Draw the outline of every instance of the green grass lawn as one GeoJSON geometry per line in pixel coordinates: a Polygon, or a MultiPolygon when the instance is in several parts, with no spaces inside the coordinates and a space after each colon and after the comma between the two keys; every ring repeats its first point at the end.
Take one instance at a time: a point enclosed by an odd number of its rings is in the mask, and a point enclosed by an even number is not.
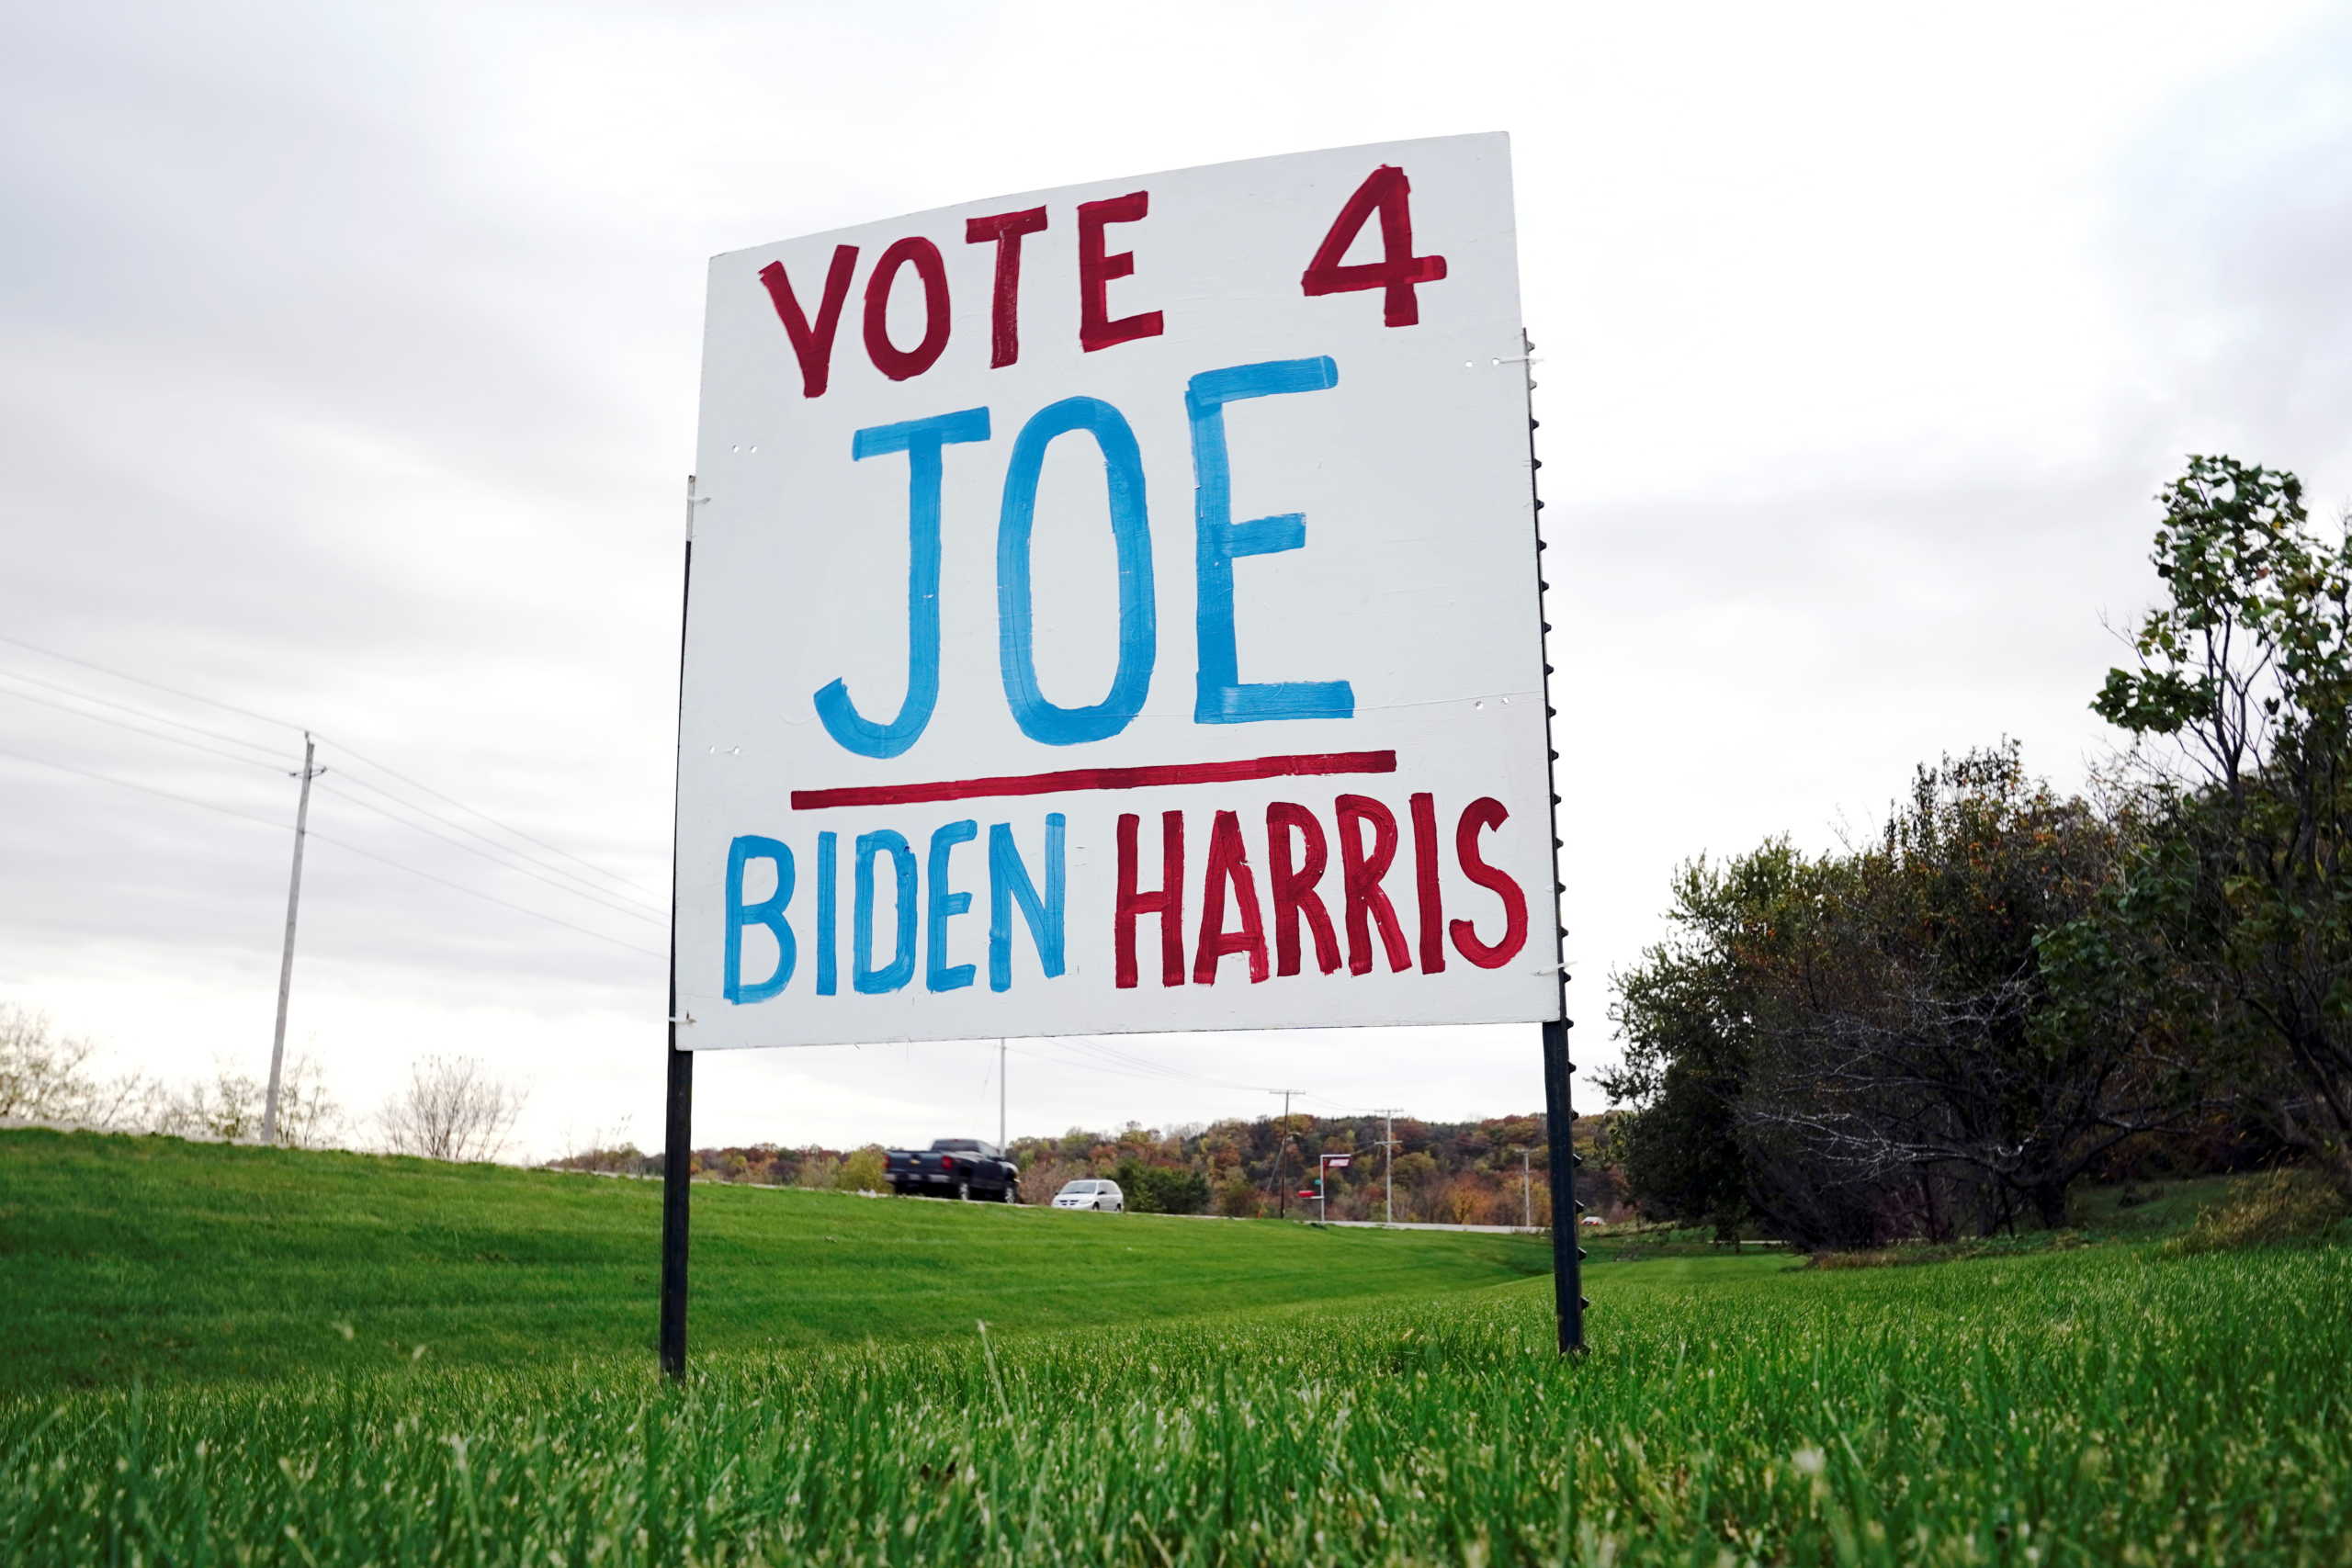
{"type": "MultiPolygon", "coordinates": [[[[0,1395],[148,1379],[209,1379],[405,1365],[420,1346],[434,1365],[526,1367],[583,1357],[652,1353],[658,1273],[659,1183],[356,1155],[298,1153],[146,1137],[0,1132],[0,1395]]],[[[978,1318],[1003,1331],[1079,1327],[1298,1303],[1334,1307],[1514,1280],[1549,1269],[1546,1244],[1531,1237],[1355,1230],[1091,1213],[708,1184],[695,1189],[690,1324],[697,1354],[970,1333],[978,1318]]]]}
{"type": "Polygon", "coordinates": [[[2345,1564],[2352,1544],[2352,1248],[2323,1246],[2173,1258],[2140,1240],[1901,1268],[1812,1270],[1783,1256],[1656,1256],[1591,1270],[1589,1357],[1555,1356],[1540,1246],[1524,1240],[1066,1215],[728,1189],[699,1190],[695,1375],[673,1389],[650,1365],[650,1186],[359,1158],[190,1148],[160,1141],[8,1135],[0,1175],[9,1375],[37,1392],[0,1400],[0,1564],[747,1568],[790,1563],[936,1568],[1394,1568],[1397,1565],[1862,1565],[2345,1564]],[[115,1336],[107,1363],[74,1348],[72,1320],[87,1314],[115,1336]],[[975,1332],[969,1293],[1007,1303],[985,1315],[1021,1333],[975,1332]]]}
{"type": "Polygon", "coordinates": [[[0,1561],[32,1568],[68,1564],[877,1564],[1006,1568],[1042,1564],[1184,1565],[1882,1564],[2344,1564],[2352,1549],[2352,1253],[2341,1248],[2162,1258],[2144,1247],[2112,1247],[1906,1269],[1819,1272],[1759,1258],[1668,1259],[1595,1270],[1590,1356],[1565,1362],[1551,1352],[1548,1297],[1536,1282],[1315,1316],[1281,1309],[1016,1337],[705,1356],[684,1391],[663,1388],[639,1358],[511,1371],[462,1370],[86,1394],[0,1404],[0,1561]]]}

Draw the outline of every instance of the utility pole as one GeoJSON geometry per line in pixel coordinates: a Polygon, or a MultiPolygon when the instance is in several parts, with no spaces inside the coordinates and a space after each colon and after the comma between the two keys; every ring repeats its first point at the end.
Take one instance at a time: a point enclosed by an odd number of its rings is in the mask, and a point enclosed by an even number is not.
{"type": "Polygon", "coordinates": [[[1306,1091],[1285,1089],[1278,1091],[1265,1091],[1271,1094],[1279,1094],[1284,1101],[1275,1154],[1274,1175],[1278,1199],[1278,1218],[1286,1218],[1287,1188],[1283,1179],[1286,1141],[1289,1135],[1288,1121],[1293,1096],[1306,1091]]]}
{"type": "Polygon", "coordinates": [[[1010,1148],[1007,1142],[1006,1089],[1005,1073],[1006,1067],[1007,1045],[1006,1039],[1001,1036],[999,1070],[1000,1092],[1000,1137],[998,1146],[1001,1155],[1010,1148]]]}
{"type": "Polygon", "coordinates": [[[312,779],[326,770],[314,768],[315,741],[311,733],[304,731],[305,750],[300,788],[272,1052],[261,1135],[264,1145],[276,1144],[283,1071],[283,1057],[294,957],[303,854],[307,831],[307,811],[312,779]]]}
{"type": "Polygon", "coordinates": [[[1384,1224],[1393,1224],[1393,1152],[1396,1145],[1393,1129],[1393,1119],[1400,1108],[1382,1108],[1371,1112],[1384,1117],[1385,1134],[1383,1142],[1384,1155],[1384,1224]]]}
{"type": "Polygon", "coordinates": [[[1522,1158],[1523,1202],[1523,1228],[1533,1230],[1532,1213],[1532,1178],[1530,1163],[1531,1150],[1524,1146],[1520,1149],[1522,1158]]]}

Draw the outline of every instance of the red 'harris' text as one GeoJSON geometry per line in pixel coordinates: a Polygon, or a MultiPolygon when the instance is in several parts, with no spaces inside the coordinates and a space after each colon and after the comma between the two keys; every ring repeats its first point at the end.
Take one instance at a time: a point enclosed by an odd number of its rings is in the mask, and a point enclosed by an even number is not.
{"type": "Polygon", "coordinates": [[[1393,972],[1442,973],[1452,951],[1478,967],[1498,968],[1522,950],[1528,932],[1528,901],[1517,882],[1482,858],[1479,837],[1507,820],[1506,807],[1490,796],[1473,800],[1443,831],[1431,793],[1411,795],[1404,828],[1388,806],[1367,795],[1341,794],[1332,803],[1330,829],[1313,810],[1293,802],[1272,802],[1246,834],[1238,811],[1216,810],[1209,824],[1196,927],[1187,920],[1187,821],[1182,810],[1160,813],[1155,869],[1146,873],[1141,818],[1127,812],[1117,819],[1117,891],[1114,910],[1114,983],[1123,989],[1138,986],[1137,926],[1146,918],[1158,919],[1161,985],[1214,985],[1225,958],[1242,959],[1251,983],[1300,973],[1308,961],[1321,973],[1371,974],[1381,964],[1393,972]],[[1462,876],[1492,894],[1501,908],[1490,940],[1469,919],[1445,918],[1441,863],[1450,853],[1462,876]],[[1408,893],[1413,929],[1409,938],[1391,883],[1408,893]],[[1265,846],[1262,860],[1252,864],[1253,840],[1265,846]]]}

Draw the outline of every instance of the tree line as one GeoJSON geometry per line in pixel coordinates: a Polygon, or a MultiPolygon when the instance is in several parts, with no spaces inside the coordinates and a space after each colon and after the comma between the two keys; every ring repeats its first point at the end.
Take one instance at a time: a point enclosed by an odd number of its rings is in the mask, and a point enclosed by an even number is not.
{"type": "Polygon", "coordinates": [[[2090,705],[2128,737],[2079,795],[2060,793],[2029,773],[2014,742],[1984,747],[1924,767],[1871,839],[1814,855],[1778,837],[1743,853],[1688,862],[1671,884],[1668,936],[1612,978],[1624,1062],[1600,1082],[1629,1113],[1611,1129],[1611,1152],[1644,1213],[1731,1231],[1751,1224],[1804,1245],[1859,1245],[2064,1223],[2071,1187],[2086,1177],[2205,1172],[2297,1161],[2352,1197],[2352,521],[2315,527],[2294,474],[2199,456],[2165,491],[2152,559],[2166,597],[2130,635],[2131,666],[2111,671],[2090,705]]]}
{"type": "MultiPolygon", "coordinates": [[[[1501,1224],[1550,1224],[1545,1140],[1541,1114],[1512,1115],[1454,1122],[1360,1115],[1328,1117],[1299,1113],[1152,1130],[1132,1122],[1113,1135],[1075,1128],[1057,1138],[1016,1138],[1012,1153],[1023,1168],[1024,1197],[1089,1176],[1117,1179],[1131,1206],[1144,1212],[1211,1213],[1245,1218],[1287,1212],[1292,1217],[1377,1221],[1391,1213],[1397,1222],[1501,1224]],[[1299,1195],[1316,1189],[1317,1168],[1325,1171],[1324,1204],[1299,1195]],[[1326,1166],[1324,1155],[1347,1156],[1345,1166],[1326,1166]],[[1395,1147],[1383,1148],[1392,1124],[1395,1147]]],[[[1595,1210],[1615,1201],[1614,1179],[1594,1155],[1602,1122],[1585,1118],[1576,1131],[1589,1163],[1578,1173],[1581,1195],[1595,1210]]]]}
{"type": "MultiPolygon", "coordinates": [[[[1393,1120],[1394,1150],[1382,1146],[1390,1123],[1373,1116],[1323,1117],[1300,1113],[1178,1126],[1164,1131],[1131,1122],[1114,1132],[1074,1128],[1057,1136],[1015,1136],[1007,1153],[1020,1167],[1023,1201],[1043,1205],[1069,1180],[1106,1178],[1118,1181],[1133,1212],[1312,1218],[1320,1211],[1333,1220],[1377,1220],[1391,1213],[1398,1222],[1487,1224],[1551,1224],[1543,1117],[1534,1113],[1449,1123],[1400,1115],[1393,1120]],[[1326,1205],[1297,1195],[1311,1189],[1325,1154],[1347,1155],[1347,1166],[1327,1167],[1326,1205]]],[[[881,1145],[849,1150],[760,1144],[696,1149],[694,1174],[709,1179],[854,1191],[885,1190],[881,1145]]],[[[1624,1207],[1620,1182],[1606,1160],[1608,1116],[1579,1119],[1575,1138],[1586,1163],[1577,1173],[1580,1199],[1595,1213],[1614,1214],[1624,1207]]],[[[665,1168],[662,1156],[625,1145],[571,1155],[552,1163],[560,1168],[658,1177],[665,1168]]]]}

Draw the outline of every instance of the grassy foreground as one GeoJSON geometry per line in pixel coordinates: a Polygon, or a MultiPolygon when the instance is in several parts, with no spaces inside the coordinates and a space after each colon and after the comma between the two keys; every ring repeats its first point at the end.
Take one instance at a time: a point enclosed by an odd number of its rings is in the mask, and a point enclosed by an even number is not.
{"type": "MultiPolygon", "coordinates": [[[[406,1366],[421,1346],[430,1365],[522,1366],[652,1350],[658,1269],[659,1184],[399,1158],[191,1144],[175,1139],[13,1131],[0,1135],[0,1395],[149,1380],[236,1378],[406,1366]]],[[[1003,1330],[1095,1325],[1289,1303],[1414,1296],[1517,1280],[1549,1269],[1545,1243],[1528,1237],[1350,1230],[1084,1213],[707,1184],[694,1192],[691,1324],[697,1352],[971,1333],[978,1317],[1003,1330]]]]}
{"type": "Polygon", "coordinates": [[[1785,1255],[1662,1256],[1593,1269],[1590,1356],[1554,1357],[1542,1247],[1524,1239],[1100,1217],[726,1188],[697,1190],[695,1378],[673,1390],[650,1374],[652,1187],[496,1169],[40,1134],[0,1134],[0,1564],[752,1567],[766,1564],[1012,1565],[1772,1564],[2343,1564],[2352,1551],[2352,1247],[2165,1256],[2150,1245],[2075,1247],[1909,1268],[1805,1270],[1785,1255]]]}
{"type": "Polygon", "coordinates": [[[1777,1258],[1669,1260],[1596,1270],[1591,1357],[1565,1364],[1549,1353],[1546,1296],[1524,1284],[1427,1303],[1155,1325],[1013,1339],[842,1348],[792,1356],[707,1358],[688,1389],[663,1390],[638,1364],[516,1373],[444,1371],[0,1405],[0,1560],[13,1563],[635,1564],[2343,1564],[2352,1542],[2352,1253],[2324,1249],[2165,1259],[2119,1247],[1919,1269],[1797,1272],[1777,1258]]]}

